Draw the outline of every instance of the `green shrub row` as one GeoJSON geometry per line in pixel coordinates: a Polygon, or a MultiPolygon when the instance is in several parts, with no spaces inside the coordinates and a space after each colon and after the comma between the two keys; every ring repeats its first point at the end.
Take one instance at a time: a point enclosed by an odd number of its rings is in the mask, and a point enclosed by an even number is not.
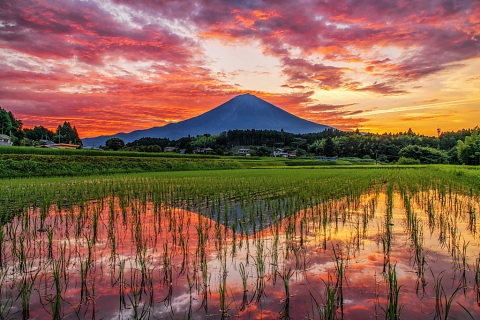
{"type": "Polygon", "coordinates": [[[95,156],[111,156],[134,157],[144,157],[177,158],[202,158],[217,159],[221,158],[220,156],[210,155],[184,154],[174,153],[169,152],[165,153],[151,153],[145,152],[123,151],[105,151],[99,150],[77,149],[59,149],[45,148],[9,146],[0,146],[0,154],[14,154],[37,155],[62,155],[95,156]]]}
{"type": "Polygon", "coordinates": [[[59,176],[76,176],[106,174],[143,172],[177,171],[196,170],[209,170],[232,169],[243,168],[240,164],[232,160],[198,159],[144,159],[147,161],[143,161],[133,158],[117,158],[101,159],[101,157],[89,158],[94,161],[87,161],[89,157],[84,157],[75,161],[67,161],[53,157],[40,156],[22,160],[4,159],[0,159],[0,178],[38,177],[59,176]]]}

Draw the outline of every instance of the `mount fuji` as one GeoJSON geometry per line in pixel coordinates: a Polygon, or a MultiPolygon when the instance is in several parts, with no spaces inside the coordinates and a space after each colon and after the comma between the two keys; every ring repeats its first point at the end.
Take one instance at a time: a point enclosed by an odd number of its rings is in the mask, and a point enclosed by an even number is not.
{"type": "Polygon", "coordinates": [[[123,140],[127,143],[144,137],[163,138],[167,138],[175,140],[189,135],[193,137],[207,133],[212,134],[219,134],[226,131],[233,130],[245,130],[249,129],[264,130],[283,130],[287,132],[299,134],[307,133],[320,132],[333,127],[320,124],[300,118],[285,111],[268,102],[250,94],[244,94],[235,97],[219,106],[207,112],[193,118],[159,127],[155,127],[148,129],[133,131],[129,133],[119,133],[109,136],[101,136],[93,138],[86,138],[82,140],[84,146],[94,146],[104,145],[106,140],[110,138],[117,137],[123,140]]]}

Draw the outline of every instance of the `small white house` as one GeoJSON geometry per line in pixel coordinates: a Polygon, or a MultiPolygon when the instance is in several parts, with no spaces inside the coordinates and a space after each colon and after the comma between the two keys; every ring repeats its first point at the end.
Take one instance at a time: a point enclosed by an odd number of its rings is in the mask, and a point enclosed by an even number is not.
{"type": "Polygon", "coordinates": [[[239,149],[237,153],[240,154],[245,155],[250,153],[250,149],[239,149]]]}
{"type": "Polygon", "coordinates": [[[175,147],[165,147],[164,150],[164,152],[176,152],[177,150],[177,148],[175,147]]]}
{"type": "Polygon", "coordinates": [[[288,153],[286,152],[284,152],[284,150],[279,148],[275,148],[277,149],[274,149],[272,154],[271,155],[271,156],[276,157],[283,157],[287,158],[288,157],[288,153]]]}
{"type": "Polygon", "coordinates": [[[193,150],[193,153],[198,154],[208,154],[213,152],[214,150],[211,148],[202,148],[198,147],[193,150]]]}
{"type": "Polygon", "coordinates": [[[0,145],[7,146],[12,146],[12,144],[10,136],[2,134],[0,134],[0,145]]]}

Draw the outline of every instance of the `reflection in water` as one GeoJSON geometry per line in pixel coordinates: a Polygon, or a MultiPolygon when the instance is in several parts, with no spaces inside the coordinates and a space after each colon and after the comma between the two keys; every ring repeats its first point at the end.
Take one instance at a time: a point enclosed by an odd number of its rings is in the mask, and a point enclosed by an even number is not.
{"type": "Polygon", "coordinates": [[[202,207],[186,204],[176,207],[145,201],[108,198],[62,209],[51,207],[48,212],[35,209],[5,225],[0,234],[0,257],[1,303],[3,317],[8,319],[95,318],[220,319],[233,316],[243,319],[312,319],[335,318],[356,319],[398,317],[415,319],[455,317],[460,318],[480,318],[478,303],[479,259],[476,217],[480,205],[474,199],[457,195],[442,195],[434,192],[411,195],[402,192],[395,194],[390,190],[385,193],[365,195],[353,202],[351,198],[306,205],[300,211],[294,200],[261,200],[251,203],[221,201],[202,207]]]}

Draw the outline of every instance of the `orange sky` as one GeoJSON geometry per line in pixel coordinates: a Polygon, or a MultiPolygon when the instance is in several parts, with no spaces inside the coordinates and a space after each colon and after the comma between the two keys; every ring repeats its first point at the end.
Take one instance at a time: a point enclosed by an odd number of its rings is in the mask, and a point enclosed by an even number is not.
{"type": "Polygon", "coordinates": [[[187,119],[207,111],[241,93],[250,92],[300,117],[344,130],[359,129],[366,132],[397,132],[411,129],[420,134],[435,135],[438,127],[445,131],[476,127],[480,118],[480,6],[479,1],[406,1],[380,0],[296,1],[148,0],[75,1],[71,0],[5,0],[0,12],[0,107],[12,112],[28,127],[42,125],[52,129],[67,120],[77,127],[82,138],[149,128],[187,119]]]}

